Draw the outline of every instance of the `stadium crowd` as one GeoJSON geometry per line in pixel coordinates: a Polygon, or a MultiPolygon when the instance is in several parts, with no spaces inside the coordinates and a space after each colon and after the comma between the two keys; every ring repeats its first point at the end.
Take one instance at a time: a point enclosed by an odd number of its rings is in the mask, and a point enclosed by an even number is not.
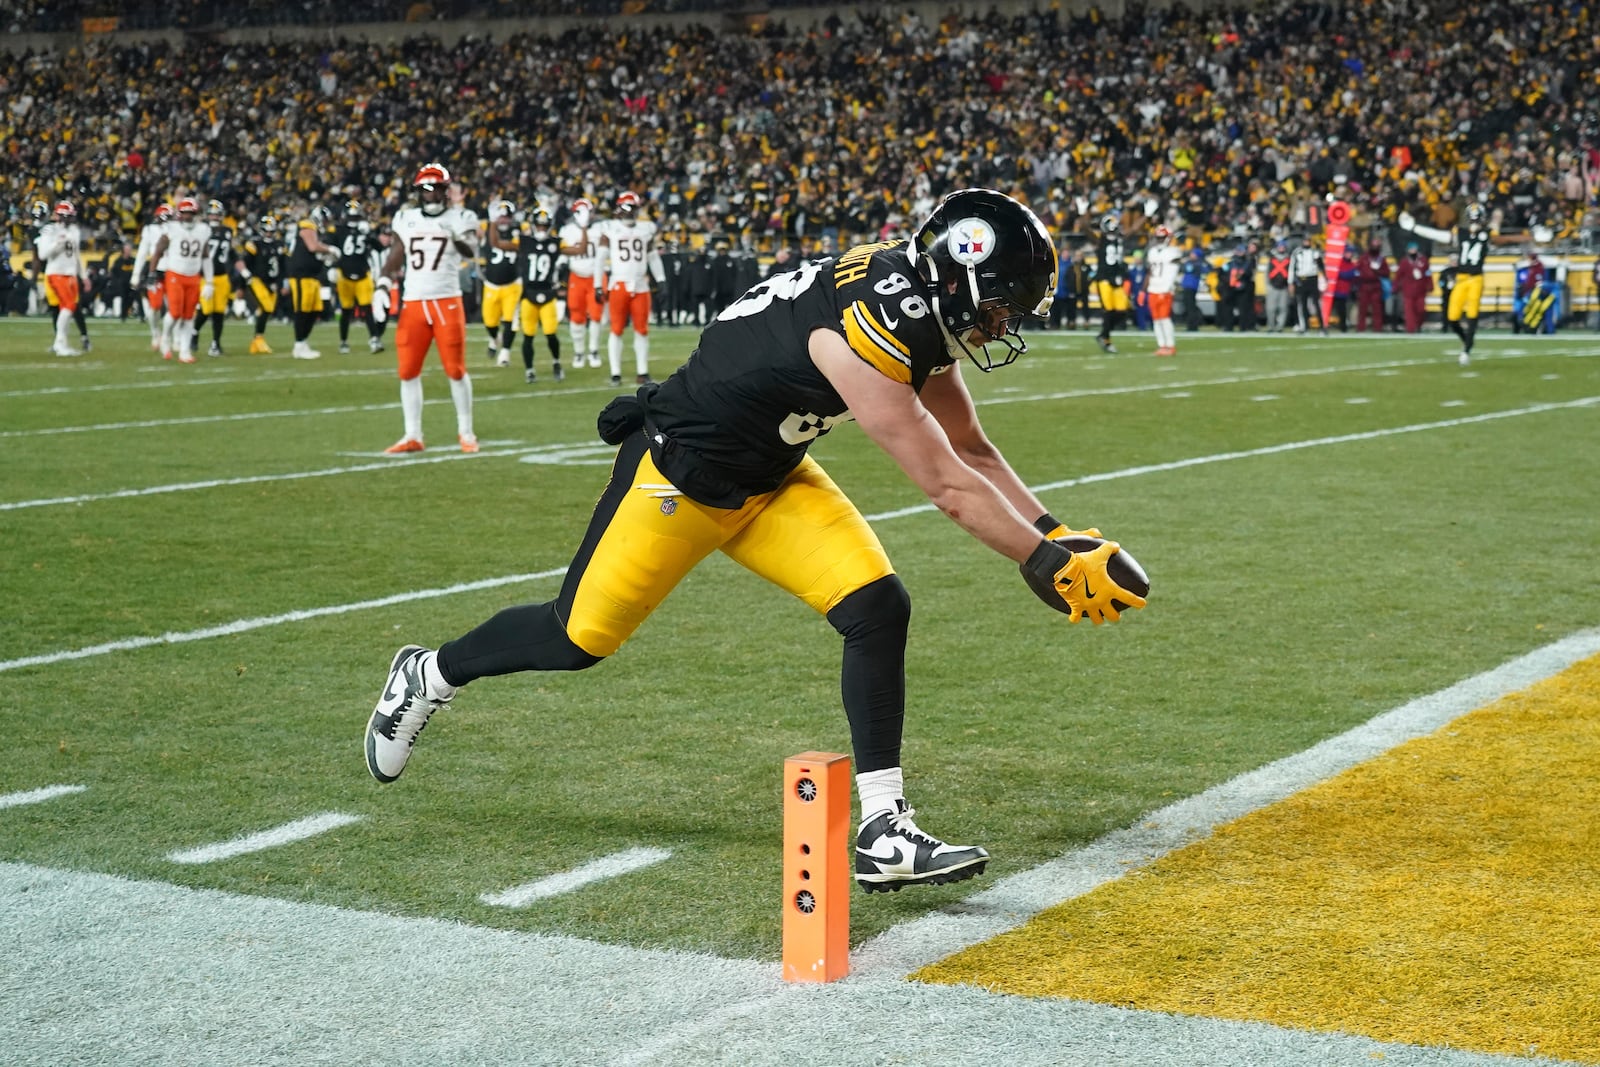
{"type": "Polygon", "coordinates": [[[1354,205],[1359,227],[1406,211],[1448,228],[1467,198],[1486,202],[1500,231],[1546,225],[1559,237],[1600,230],[1600,22],[1586,3],[1481,4],[1472,0],[1373,0],[1342,4],[1285,3],[1201,13],[1130,5],[1120,18],[1048,10],[1018,15],[949,15],[937,23],[881,7],[850,9],[809,30],[787,29],[779,19],[746,36],[699,27],[645,28],[620,15],[553,38],[526,34],[469,37],[452,46],[423,35],[394,44],[233,43],[193,36],[182,47],[92,39],[71,50],[0,57],[6,166],[0,181],[19,247],[30,201],[73,198],[86,231],[106,244],[131,233],[173,189],[222,201],[236,220],[357,197],[385,218],[400,204],[416,165],[431,158],[447,163],[482,203],[494,196],[561,209],[579,194],[605,204],[623,187],[642,193],[667,236],[696,243],[719,235],[759,247],[868,236],[923,213],[941,191],[965,185],[998,186],[1026,199],[1061,233],[1084,232],[1106,211],[1125,210],[1133,233],[1155,220],[1213,236],[1271,232],[1300,224],[1307,206],[1335,193],[1354,205]]]}

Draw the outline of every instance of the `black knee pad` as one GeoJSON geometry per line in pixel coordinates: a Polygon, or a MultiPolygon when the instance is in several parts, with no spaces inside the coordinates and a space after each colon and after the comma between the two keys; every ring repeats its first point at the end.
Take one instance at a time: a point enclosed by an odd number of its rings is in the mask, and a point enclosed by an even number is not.
{"type": "Polygon", "coordinates": [[[827,613],[828,622],[846,638],[864,636],[887,631],[902,634],[908,631],[911,611],[911,600],[908,592],[897,575],[892,574],[875,581],[849,594],[827,613]]]}

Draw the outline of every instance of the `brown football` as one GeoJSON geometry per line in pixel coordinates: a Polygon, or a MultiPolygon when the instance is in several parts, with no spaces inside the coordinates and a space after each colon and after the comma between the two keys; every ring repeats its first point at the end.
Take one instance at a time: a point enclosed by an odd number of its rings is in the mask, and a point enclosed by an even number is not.
{"type": "MultiPolygon", "coordinates": [[[[1107,573],[1119,586],[1140,597],[1147,597],[1150,589],[1150,582],[1143,568],[1124,546],[1111,556],[1107,565],[1107,573]]],[[[1086,536],[1072,536],[1058,539],[1055,543],[1076,554],[1092,551],[1103,543],[1102,539],[1086,536]]],[[[1119,600],[1112,600],[1113,607],[1120,612],[1126,610],[1130,606],[1119,600]]]]}

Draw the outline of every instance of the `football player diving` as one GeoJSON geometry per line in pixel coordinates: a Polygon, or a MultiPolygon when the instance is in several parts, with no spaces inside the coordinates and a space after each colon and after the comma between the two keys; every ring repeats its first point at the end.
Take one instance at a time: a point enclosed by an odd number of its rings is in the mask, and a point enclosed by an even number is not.
{"type": "Polygon", "coordinates": [[[670,378],[613,401],[599,416],[601,438],[619,446],[613,470],[558,595],[549,602],[511,607],[435,650],[408,644],[396,653],[364,736],[367,768],[382,783],[402,774],[421,729],[464,685],[481,678],[524,671],[584,670],[612,655],[699,560],[718,550],[813,607],[843,637],[841,693],[852,741],[861,819],[856,841],[856,880],[868,893],[963,880],[982,872],[990,857],[982,846],[948,844],[917,827],[907,801],[901,762],[910,597],[865,517],[807,452],[812,441],[852,418],[950,518],[978,540],[1020,565],[1031,589],[1075,622],[1116,620],[1121,607],[1146,603],[1106,573],[1118,543],[1109,540],[1076,554],[1057,541],[1076,534],[1050,515],[984,434],[962,375],[965,361],[983,372],[1012,362],[1027,348],[1018,331],[1028,316],[1045,315],[1054,293],[1057,255],[1046,226],[1024,205],[997,191],[967,188],[944,197],[910,240],[863,245],[764,279],[721,312],[703,331],[698,348],[670,378]]]}

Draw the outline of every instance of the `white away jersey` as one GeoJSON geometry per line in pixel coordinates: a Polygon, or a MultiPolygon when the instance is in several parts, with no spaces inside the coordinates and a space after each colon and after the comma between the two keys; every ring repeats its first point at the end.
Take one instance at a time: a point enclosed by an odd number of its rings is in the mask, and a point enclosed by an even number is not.
{"type": "Polygon", "coordinates": [[[1185,253],[1175,245],[1167,244],[1151,248],[1147,254],[1148,273],[1147,278],[1147,291],[1153,294],[1173,294],[1179,271],[1179,263],[1185,253]]]}
{"type": "Polygon", "coordinates": [[[81,239],[78,228],[75,224],[52,222],[41,229],[35,243],[45,274],[77,277],[82,274],[80,257],[81,239]]]}
{"type": "Polygon", "coordinates": [[[650,291],[648,260],[654,249],[654,241],[657,230],[656,223],[646,220],[637,220],[631,225],[618,220],[607,223],[604,235],[609,247],[606,257],[608,288],[622,284],[630,294],[644,293],[650,291]]]}
{"type": "Polygon", "coordinates": [[[591,221],[585,240],[585,230],[570,222],[561,228],[559,236],[562,247],[582,246],[582,252],[568,254],[568,265],[571,274],[580,277],[593,277],[596,269],[596,248],[598,239],[603,229],[603,225],[599,220],[591,221]]]}
{"type": "Polygon", "coordinates": [[[402,296],[408,301],[462,296],[460,273],[463,257],[455,245],[455,238],[460,235],[476,246],[478,234],[478,219],[474,213],[464,208],[448,208],[439,215],[431,216],[416,207],[406,207],[395,214],[392,224],[395,238],[404,252],[405,264],[402,296]]]}
{"type": "Polygon", "coordinates": [[[160,272],[164,270],[169,257],[164,254],[161,263],[152,265],[150,262],[160,238],[165,232],[164,224],[152,222],[142,228],[133,269],[133,279],[142,280],[147,271],[160,272]]]}
{"type": "Polygon", "coordinates": [[[206,223],[197,219],[187,222],[173,220],[165,224],[165,234],[168,239],[168,247],[164,257],[164,269],[184,276],[200,276],[209,261],[209,242],[212,228],[206,223]]]}

